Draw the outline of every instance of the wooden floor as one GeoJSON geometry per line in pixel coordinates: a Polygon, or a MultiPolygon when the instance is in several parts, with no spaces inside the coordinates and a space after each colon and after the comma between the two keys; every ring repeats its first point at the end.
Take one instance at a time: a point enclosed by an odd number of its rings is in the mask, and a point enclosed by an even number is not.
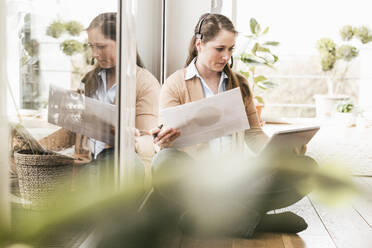
{"type": "Polygon", "coordinates": [[[305,247],[310,248],[368,248],[372,247],[372,177],[354,177],[356,183],[366,193],[341,207],[333,208],[326,207],[317,202],[311,195],[294,205],[286,209],[276,210],[277,212],[284,211],[291,211],[301,216],[305,219],[309,226],[306,230],[296,235],[275,233],[264,233],[258,234],[252,239],[242,239],[220,238],[209,240],[203,240],[174,234],[165,242],[164,247],[193,248],[294,248],[301,248],[305,247]]]}

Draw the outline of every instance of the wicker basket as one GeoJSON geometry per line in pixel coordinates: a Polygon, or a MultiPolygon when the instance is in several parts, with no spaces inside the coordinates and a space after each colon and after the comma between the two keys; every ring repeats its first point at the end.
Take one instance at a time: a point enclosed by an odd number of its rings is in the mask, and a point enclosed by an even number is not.
{"type": "Polygon", "coordinates": [[[69,157],[55,153],[49,152],[34,154],[29,150],[23,150],[15,153],[15,160],[17,171],[21,196],[24,200],[23,206],[26,208],[41,210],[54,206],[57,195],[60,197],[60,192],[66,192],[70,191],[71,187],[73,160],[74,159],[69,157]]]}

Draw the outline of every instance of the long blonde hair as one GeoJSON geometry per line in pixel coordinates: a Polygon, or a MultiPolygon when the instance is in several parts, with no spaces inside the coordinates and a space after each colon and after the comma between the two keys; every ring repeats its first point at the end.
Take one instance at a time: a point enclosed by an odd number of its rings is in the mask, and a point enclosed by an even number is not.
{"type": "MultiPolygon", "coordinates": [[[[194,30],[194,34],[190,42],[188,56],[186,60],[185,68],[189,65],[198,54],[195,44],[197,38],[196,35],[200,33],[202,35],[201,42],[206,43],[214,39],[222,29],[236,34],[238,33],[235,29],[233,24],[226,16],[219,14],[214,14],[206,13],[201,16],[194,30]]],[[[231,69],[229,63],[223,69],[227,76],[228,76],[227,89],[232,89],[238,87],[240,87],[243,98],[244,99],[251,96],[251,93],[249,88],[248,83],[245,78],[236,73],[231,69]]]]}

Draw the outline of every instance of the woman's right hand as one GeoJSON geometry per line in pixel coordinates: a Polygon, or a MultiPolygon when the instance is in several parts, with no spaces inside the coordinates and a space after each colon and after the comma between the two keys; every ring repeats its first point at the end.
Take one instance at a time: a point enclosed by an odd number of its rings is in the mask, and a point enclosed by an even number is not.
{"type": "Polygon", "coordinates": [[[172,147],[173,145],[174,140],[179,137],[181,133],[180,132],[179,130],[175,128],[171,128],[161,127],[162,128],[157,128],[152,130],[151,133],[152,134],[154,138],[153,142],[157,145],[162,149],[163,148],[172,147]]]}

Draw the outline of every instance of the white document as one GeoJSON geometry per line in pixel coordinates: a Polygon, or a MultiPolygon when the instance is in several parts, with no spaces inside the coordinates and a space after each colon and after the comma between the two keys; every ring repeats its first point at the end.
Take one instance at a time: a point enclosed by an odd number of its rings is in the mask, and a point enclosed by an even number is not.
{"type": "Polygon", "coordinates": [[[160,112],[162,118],[166,127],[178,128],[182,135],[176,139],[174,143],[174,147],[182,147],[202,143],[221,136],[229,135],[237,131],[249,129],[249,124],[245,110],[240,90],[240,88],[234,88],[236,89],[229,90],[214,96],[197,101],[165,109],[160,112]]]}
{"type": "Polygon", "coordinates": [[[115,138],[113,129],[116,125],[117,116],[116,111],[117,106],[110,104],[104,103],[77,93],[71,90],[68,90],[53,86],[50,86],[49,94],[48,113],[48,122],[62,127],[74,132],[96,139],[110,145],[114,145],[115,138]]]}

